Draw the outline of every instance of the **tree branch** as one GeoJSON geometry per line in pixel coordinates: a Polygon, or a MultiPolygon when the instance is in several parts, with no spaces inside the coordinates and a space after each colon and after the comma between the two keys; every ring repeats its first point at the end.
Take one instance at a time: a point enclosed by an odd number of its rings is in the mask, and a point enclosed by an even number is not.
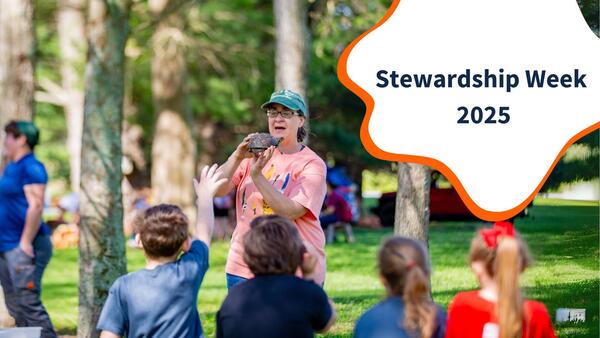
{"type": "Polygon", "coordinates": [[[169,2],[167,6],[150,21],[142,24],[134,29],[132,33],[135,34],[140,32],[146,29],[153,27],[159,23],[164,19],[175,12],[195,3],[200,3],[200,0],[174,0],[169,2]]]}
{"type": "Polygon", "coordinates": [[[61,86],[51,80],[47,78],[42,78],[39,83],[39,85],[44,91],[35,91],[35,100],[40,102],[44,102],[60,106],[64,106],[68,101],[68,92],[61,86]]]}

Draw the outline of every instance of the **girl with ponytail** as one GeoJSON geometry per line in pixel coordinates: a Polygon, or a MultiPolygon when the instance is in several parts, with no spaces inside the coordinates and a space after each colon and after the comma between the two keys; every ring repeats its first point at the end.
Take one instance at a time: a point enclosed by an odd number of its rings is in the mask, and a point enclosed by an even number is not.
{"type": "Polygon", "coordinates": [[[480,286],[479,290],[458,293],[449,305],[446,338],[556,338],[547,310],[542,303],[523,299],[519,286],[519,276],[532,262],[527,248],[525,244],[516,233],[511,222],[496,222],[492,228],[481,229],[472,241],[469,258],[471,267],[477,278],[480,286]]]}
{"type": "Polygon", "coordinates": [[[420,242],[402,237],[392,237],[385,242],[379,251],[378,262],[380,278],[386,289],[387,298],[363,314],[357,323],[354,333],[355,338],[417,337],[422,338],[440,338],[444,336],[445,312],[431,300],[429,280],[430,270],[426,250],[420,242]]]}

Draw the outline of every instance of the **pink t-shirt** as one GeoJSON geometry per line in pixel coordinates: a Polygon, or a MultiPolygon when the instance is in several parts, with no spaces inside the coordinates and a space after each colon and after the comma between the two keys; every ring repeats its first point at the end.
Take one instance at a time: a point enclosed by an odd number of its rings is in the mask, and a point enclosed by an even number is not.
{"type": "MultiPolygon", "coordinates": [[[[326,193],[326,166],[323,160],[307,146],[300,151],[292,154],[283,154],[275,150],[272,157],[263,170],[263,175],[272,185],[286,197],[304,206],[308,211],[304,216],[293,220],[303,240],[307,241],[313,245],[319,253],[319,263],[316,270],[317,283],[324,283],[326,267],[324,245],[325,247],[325,237],[318,218],[326,193]]],[[[250,177],[250,166],[253,159],[244,159],[232,176],[231,185],[236,187],[236,215],[237,223],[232,238],[226,266],[226,273],[252,279],[253,275],[243,260],[244,249],[243,244],[244,235],[249,229],[249,224],[255,217],[275,213],[266,203],[250,177]]]]}

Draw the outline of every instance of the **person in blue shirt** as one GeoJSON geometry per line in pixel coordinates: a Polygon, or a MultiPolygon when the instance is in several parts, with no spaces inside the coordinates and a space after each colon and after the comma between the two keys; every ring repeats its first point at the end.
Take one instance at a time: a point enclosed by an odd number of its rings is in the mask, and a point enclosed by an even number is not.
{"type": "Polygon", "coordinates": [[[405,237],[395,236],[385,241],[379,252],[378,259],[379,275],[387,293],[386,299],[377,304],[362,315],[357,322],[354,332],[354,338],[411,338],[415,337],[426,338],[443,338],[445,333],[446,315],[442,308],[431,300],[429,281],[430,270],[426,250],[422,243],[405,237]]]}
{"type": "Polygon", "coordinates": [[[3,149],[5,158],[8,162],[0,176],[0,282],[4,292],[6,305],[10,314],[18,327],[36,326],[42,328],[42,337],[56,337],[50,318],[41,301],[41,281],[43,273],[52,256],[52,247],[47,226],[42,220],[44,195],[48,177],[44,165],[36,159],[33,151],[39,140],[39,130],[33,123],[26,121],[11,121],[4,127],[5,135],[3,149]]]}
{"type": "Polygon", "coordinates": [[[143,250],[146,258],[146,265],[144,269],[120,277],[112,284],[96,328],[101,331],[100,338],[113,338],[125,336],[129,338],[194,338],[203,337],[203,331],[197,308],[197,299],[201,283],[208,268],[208,252],[214,226],[213,199],[216,189],[226,179],[221,179],[217,166],[213,165],[210,169],[206,167],[202,170],[200,182],[194,181],[194,186],[197,196],[197,221],[195,229],[195,238],[191,240],[188,233],[188,220],[180,208],[174,205],[162,204],[147,209],[136,222],[136,241],[143,250]]]}

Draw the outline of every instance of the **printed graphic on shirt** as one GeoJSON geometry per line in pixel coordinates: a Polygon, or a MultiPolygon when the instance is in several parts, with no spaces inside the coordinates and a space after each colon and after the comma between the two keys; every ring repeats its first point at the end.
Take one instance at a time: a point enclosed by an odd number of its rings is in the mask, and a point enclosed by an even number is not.
{"type": "MultiPolygon", "coordinates": [[[[270,215],[275,213],[269,205],[262,197],[260,193],[252,183],[249,180],[242,192],[241,201],[242,217],[249,216],[254,217],[260,215],[270,215]],[[248,209],[248,204],[252,207],[248,209]],[[247,210],[252,212],[247,214],[247,210]]],[[[273,187],[281,193],[285,194],[287,188],[290,186],[292,173],[288,172],[284,174],[282,173],[276,173],[277,168],[272,164],[264,175],[267,181],[270,182],[273,187]]]]}
{"type": "Polygon", "coordinates": [[[288,173],[285,177],[284,183],[283,184],[280,190],[281,193],[283,193],[287,187],[289,183],[290,177],[290,173],[288,173]]]}
{"type": "MultiPolygon", "coordinates": [[[[269,215],[273,214],[273,210],[272,209],[263,198],[262,204],[263,214],[264,215],[269,215]]],[[[272,163],[269,169],[265,175],[266,181],[270,181],[273,175],[275,168],[273,164],[272,163]]],[[[276,180],[277,179],[275,179],[272,184],[275,184],[276,180]]],[[[275,176],[278,177],[279,175],[275,176]]]]}
{"type": "Polygon", "coordinates": [[[246,206],[247,208],[246,194],[246,190],[245,187],[242,193],[242,214],[245,214],[246,206]]]}
{"type": "Polygon", "coordinates": [[[269,181],[271,178],[275,169],[273,164],[272,163],[269,169],[265,175],[266,180],[269,181]]]}
{"type": "Polygon", "coordinates": [[[263,198],[263,207],[262,205],[263,211],[263,215],[270,215],[274,213],[271,207],[267,204],[265,200],[263,198]]]}

